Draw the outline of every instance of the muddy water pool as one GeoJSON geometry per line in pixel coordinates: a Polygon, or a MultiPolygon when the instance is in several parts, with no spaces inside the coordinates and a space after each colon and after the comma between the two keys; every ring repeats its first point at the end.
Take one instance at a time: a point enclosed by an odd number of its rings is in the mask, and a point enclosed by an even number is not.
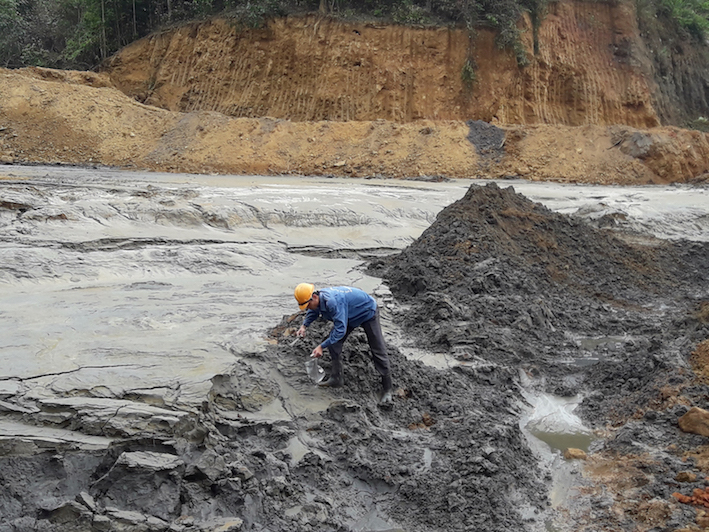
{"type": "MultiPolygon", "coordinates": [[[[107,169],[8,166],[0,169],[0,396],[7,412],[33,415],[35,404],[46,406],[37,414],[54,423],[70,410],[84,409],[101,422],[118,423],[134,399],[169,424],[176,409],[190,410],[205,399],[214,375],[225,373],[243,354],[257,352],[267,344],[266,331],[296,309],[291,288],[304,279],[320,285],[351,284],[391,301],[379,279],[364,275],[362,264],[367,257],[395,252],[417,238],[433,221],[440,210],[461,197],[474,181],[435,182],[292,177],[218,176],[137,173],[107,169]]],[[[640,230],[660,238],[709,239],[709,193],[705,187],[607,187],[504,181],[497,184],[510,187],[555,211],[577,214],[629,230],[640,230]]],[[[408,354],[442,370],[454,363],[442,355],[417,351],[385,316],[387,338],[408,354]]],[[[567,421],[569,427],[556,430],[559,434],[583,435],[583,428],[575,429],[570,406],[538,397],[529,400],[544,410],[546,420],[567,421]]],[[[279,417],[327,407],[326,399],[305,400],[294,391],[285,403],[259,415],[279,417]]],[[[0,436],[50,440],[59,434],[7,422],[0,425],[0,436]]],[[[65,430],[60,437],[83,445],[85,438],[65,430]]]]}

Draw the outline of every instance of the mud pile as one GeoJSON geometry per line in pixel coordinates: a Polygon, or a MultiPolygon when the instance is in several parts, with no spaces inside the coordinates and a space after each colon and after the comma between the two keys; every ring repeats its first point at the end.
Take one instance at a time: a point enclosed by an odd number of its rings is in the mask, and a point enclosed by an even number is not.
{"type": "Polygon", "coordinates": [[[271,118],[233,118],[213,111],[175,112],[140,104],[112,87],[106,76],[79,72],[63,73],[45,69],[0,70],[0,93],[9,95],[0,101],[0,163],[31,163],[93,165],[99,164],[132,169],[209,174],[308,175],[441,179],[458,177],[501,178],[517,177],[540,181],[640,184],[680,182],[706,182],[709,169],[709,134],[668,127],[643,130],[622,126],[508,126],[498,129],[477,121],[418,120],[401,124],[391,120],[298,122],[271,118]]]}
{"type": "MultiPolygon", "coordinates": [[[[344,353],[345,388],[329,392],[337,397],[320,419],[300,426],[320,441],[319,448],[328,454],[328,461],[313,464],[311,474],[320,480],[319,488],[333,500],[337,509],[332,521],[346,524],[346,516],[360,512],[363,485],[370,495],[378,512],[390,516],[397,525],[407,531],[428,530],[499,530],[522,529],[538,520],[546,505],[544,477],[518,426],[520,406],[513,392],[515,376],[507,369],[490,364],[444,372],[407,359],[390,346],[396,398],[391,408],[377,406],[379,380],[370,361],[369,349],[364,334],[356,332],[348,340],[344,353]]],[[[288,378],[303,380],[303,357],[294,357],[287,347],[280,347],[279,370],[288,378]]],[[[317,343],[329,333],[329,325],[315,324],[308,333],[317,343]]],[[[311,349],[301,349],[299,354],[307,355],[311,349]]],[[[322,366],[329,368],[326,356],[322,366]]]]}
{"type": "Polygon", "coordinates": [[[459,362],[445,371],[430,367],[389,345],[396,393],[393,405],[378,405],[379,383],[363,332],[353,332],[343,350],[345,387],[334,390],[316,388],[303,367],[313,347],[329,333],[329,323],[314,323],[305,340],[294,341],[301,313],[268,325],[269,346],[258,353],[230,347],[236,361],[230,371],[214,376],[203,402],[187,405],[167,401],[156,391],[144,389],[143,404],[134,396],[106,397],[101,387],[49,399],[19,393],[27,384],[20,379],[3,381],[0,391],[0,526],[1,530],[96,531],[365,531],[402,530],[408,532],[474,530],[603,530],[676,528],[694,519],[694,510],[670,495],[704,486],[700,459],[684,459],[703,439],[679,432],[677,418],[709,394],[706,384],[695,380],[686,360],[699,341],[709,338],[708,245],[648,240],[595,228],[574,217],[556,214],[507,188],[471,186],[464,198],[444,209],[424,234],[402,253],[373,262],[371,269],[386,278],[396,299],[382,302],[382,313],[402,324],[409,343],[453,356],[459,362]],[[550,507],[551,470],[533,453],[528,434],[520,426],[528,390],[585,397],[580,410],[588,426],[605,430],[592,455],[584,493],[570,507],[550,507]],[[675,479],[682,471],[691,480],[680,487],[675,479]]]}
{"type": "MultiPolygon", "coordinates": [[[[681,454],[698,444],[697,437],[679,432],[677,420],[691,404],[701,404],[707,386],[697,384],[687,362],[694,347],[709,336],[709,327],[701,312],[709,293],[705,264],[709,264],[709,247],[705,244],[657,241],[595,228],[571,216],[556,214],[514,192],[492,184],[485,187],[472,186],[465,197],[442,211],[429,229],[403,253],[375,262],[370,269],[385,279],[395,297],[408,306],[397,318],[422,344],[474,365],[491,364],[512,373],[521,368],[531,380],[531,386],[559,396],[584,396],[579,411],[587,426],[610,431],[610,440],[598,452],[623,456],[646,452],[656,454],[642,466],[653,472],[639,475],[632,487],[639,489],[641,500],[660,500],[664,509],[662,522],[677,528],[687,516],[669,497],[676,488],[675,474],[688,466],[681,454]]],[[[643,516],[608,510],[628,495],[619,492],[617,500],[600,504],[598,499],[587,502],[600,519],[590,519],[589,526],[604,525],[608,530],[639,523],[643,516]]],[[[585,526],[582,518],[575,523],[578,531],[585,526]]]]}
{"type": "Polygon", "coordinates": [[[669,299],[686,315],[707,287],[702,265],[707,259],[706,245],[652,240],[651,245],[630,243],[635,237],[593,228],[585,220],[555,213],[515,192],[492,184],[485,187],[473,186],[463,198],[441,212],[432,226],[415,242],[400,254],[373,264],[371,269],[384,277],[396,297],[412,306],[403,319],[427,345],[458,353],[460,358],[480,356],[493,360],[532,365],[558,366],[560,362],[583,355],[583,350],[574,347],[573,337],[626,335],[649,330],[648,316],[669,299]],[[550,351],[552,343],[559,350],[550,351]]]}
{"type": "Polygon", "coordinates": [[[377,406],[379,380],[370,361],[368,346],[363,334],[353,333],[344,352],[346,386],[338,390],[318,390],[305,374],[304,365],[313,344],[330,332],[327,324],[314,324],[309,330],[310,339],[292,346],[295,316],[287,319],[271,333],[278,345],[212,380],[213,386],[200,411],[190,416],[191,421],[165,433],[111,434],[96,426],[95,432],[119,437],[104,450],[89,451],[47,443],[47,450],[17,440],[5,442],[0,462],[4,490],[0,495],[1,525],[16,529],[76,531],[83,530],[236,530],[321,531],[401,529],[409,531],[521,530],[536,522],[546,507],[544,477],[518,426],[519,402],[513,392],[515,376],[507,369],[491,365],[442,372],[405,359],[394,347],[391,351],[397,398],[391,407],[377,406]],[[300,395],[299,411],[279,409],[279,397],[300,395]]]}

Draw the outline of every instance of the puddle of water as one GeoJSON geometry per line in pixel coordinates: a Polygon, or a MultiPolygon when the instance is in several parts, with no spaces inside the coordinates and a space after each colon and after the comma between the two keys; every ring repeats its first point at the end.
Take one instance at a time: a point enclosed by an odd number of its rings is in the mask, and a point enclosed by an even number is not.
{"type": "Polygon", "coordinates": [[[290,454],[291,458],[290,463],[291,467],[296,465],[307,453],[309,449],[296,435],[290,439],[286,448],[286,451],[290,454]]]}
{"type": "Polygon", "coordinates": [[[461,364],[453,357],[446,353],[436,353],[417,348],[402,348],[401,351],[409,360],[416,360],[421,362],[425,365],[431,367],[441,370],[446,370],[461,364]]]}
{"type": "Polygon", "coordinates": [[[576,448],[588,451],[590,445],[595,438],[592,431],[585,427],[581,421],[573,412],[581,400],[581,396],[569,397],[560,397],[536,391],[526,390],[523,394],[525,398],[532,407],[528,414],[521,418],[520,425],[525,433],[531,436],[531,443],[539,442],[540,444],[533,446],[544,455],[557,452],[563,453],[567,448],[576,448]]]}
{"type": "Polygon", "coordinates": [[[590,445],[595,438],[592,434],[580,433],[564,433],[546,432],[534,429],[530,429],[530,434],[548,445],[553,450],[557,450],[563,452],[567,449],[572,448],[583,449],[581,450],[588,451],[590,445]]]}
{"type": "Polygon", "coordinates": [[[381,517],[376,509],[372,509],[350,527],[353,532],[405,532],[403,528],[394,527],[381,517]]]}
{"type": "Polygon", "coordinates": [[[594,350],[600,347],[606,347],[618,349],[631,340],[631,337],[619,336],[605,336],[601,337],[576,337],[576,343],[582,348],[588,350],[594,350]]]}

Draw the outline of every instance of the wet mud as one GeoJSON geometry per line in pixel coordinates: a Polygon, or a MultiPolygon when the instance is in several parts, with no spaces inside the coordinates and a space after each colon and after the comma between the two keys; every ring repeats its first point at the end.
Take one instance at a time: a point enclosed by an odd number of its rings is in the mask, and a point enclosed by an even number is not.
{"type": "MultiPolygon", "coordinates": [[[[314,323],[304,340],[294,341],[303,314],[284,315],[280,323],[263,323],[264,349],[240,349],[236,339],[224,346],[235,358],[229,369],[212,377],[201,400],[169,402],[165,391],[143,389],[140,394],[117,397],[97,388],[81,397],[69,390],[60,397],[27,396],[23,379],[6,379],[0,389],[3,436],[0,441],[0,530],[278,531],[633,530],[655,518],[658,529],[675,529],[694,519],[694,509],[673,501],[677,473],[697,467],[682,454],[702,443],[701,437],[680,432],[676,421],[691,405],[701,405],[709,388],[696,380],[688,362],[692,350],[709,335],[707,318],[709,243],[663,240],[595,227],[578,217],[555,213],[508,188],[472,185],[463,198],[442,210],[427,230],[402,252],[369,261],[368,273],[383,278],[390,291],[378,293],[386,328],[400,330],[410,344],[451,361],[443,370],[410,357],[402,346],[389,342],[395,393],[392,405],[379,405],[379,383],[363,332],[353,332],[343,350],[345,387],[333,390],[315,387],[304,367],[311,349],[330,332],[328,323],[314,323]],[[541,459],[521,420],[530,412],[529,396],[536,393],[579,399],[578,415],[594,435],[590,457],[614,457],[631,471],[618,491],[594,491],[594,480],[577,464],[568,499],[557,505],[552,493],[554,470],[541,459]],[[33,437],[32,427],[53,428],[33,437]]],[[[328,355],[320,362],[327,373],[328,355]]]]}
{"type": "Polygon", "coordinates": [[[600,230],[577,218],[556,214],[507,188],[472,186],[464,198],[442,211],[429,229],[401,254],[375,262],[370,268],[385,279],[395,297],[408,307],[398,316],[407,331],[432,350],[446,352],[463,363],[523,372],[527,387],[560,397],[583,397],[576,411],[586,425],[604,436],[593,448],[599,456],[630,457],[649,454],[652,459],[638,459],[644,472],[630,485],[637,492],[623,490],[602,500],[579,496],[566,510],[577,518],[559,529],[582,530],[634,530],[644,520],[618,509],[624,499],[659,500],[666,510],[659,521],[665,531],[694,521],[692,510],[670,503],[670,494],[677,489],[676,474],[692,466],[683,454],[700,443],[700,437],[680,432],[676,421],[693,404],[701,405],[709,389],[697,383],[688,363],[692,350],[709,335],[709,324],[703,314],[709,292],[706,267],[709,262],[709,247],[704,243],[639,239],[637,235],[600,230]]]}

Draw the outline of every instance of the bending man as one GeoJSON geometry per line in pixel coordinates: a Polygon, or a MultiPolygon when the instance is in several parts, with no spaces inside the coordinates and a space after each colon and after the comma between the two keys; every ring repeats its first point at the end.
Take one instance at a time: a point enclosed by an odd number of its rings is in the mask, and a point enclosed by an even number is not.
{"type": "Polygon", "coordinates": [[[331,358],[331,374],[328,380],[321,383],[320,386],[339,387],[343,385],[342,363],[341,356],[344,342],[352,330],[360,326],[364,329],[372,354],[374,365],[382,380],[382,402],[390,402],[392,398],[392,383],[388,356],[381,329],[376,301],[370,295],[359,289],[345,286],[326,288],[316,291],[314,285],[307,283],[301,283],[295,289],[295,297],[301,310],[307,309],[303,324],[296,333],[300,338],[305,336],[307,327],[320,317],[333,322],[333,327],[329,337],[314,349],[311,356],[315,358],[322,357],[324,348],[328,348],[331,358]]]}

